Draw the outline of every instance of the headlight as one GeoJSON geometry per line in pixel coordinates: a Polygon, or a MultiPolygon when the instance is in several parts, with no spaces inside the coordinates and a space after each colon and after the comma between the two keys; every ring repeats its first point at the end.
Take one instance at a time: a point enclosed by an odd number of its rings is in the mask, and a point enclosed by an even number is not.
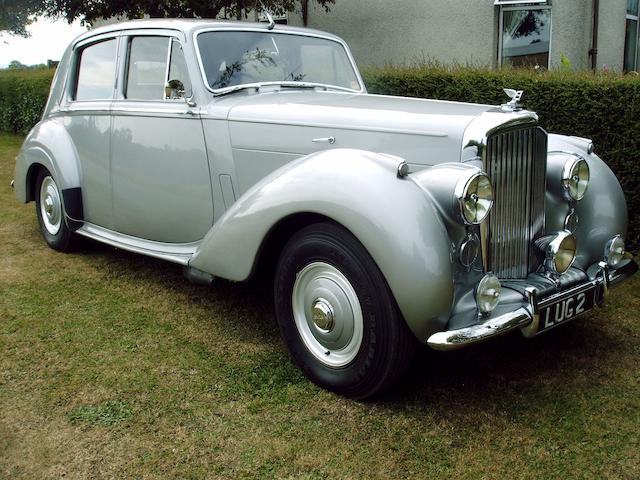
{"type": "Polygon", "coordinates": [[[501,285],[499,280],[494,274],[486,274],[480,281],[476,289],[476,301],[478,309],[482,314],[487,314],[493,311],[498,304],[501,292],[501,285]]]}
{"type": "Polygon", "coordinates": [[[624,257],[625,251],[625,244],[623,240],[619,234],[607,242],[605,249],[604,256],[605,260],[610,267],[614,268],[621,262],[624,257]]]}
{"type": "Polygon", "coordinates": [[[470,178],[461,180],[456,190],[456,194],[460,204],[462,219],[469,224],[480,224],[487,216],[493,204],[493,189],[489,177],[483,173],[476,173],[470,178]]]}
{"type": "Polygon", "coordinates": [[[563,190],[565,191],[569,198],[578,201],[584,197],[588,187],[590,176],[590,172],[588,164],[583,158],[573,158],[566,163],[563,170],[562,181],[563,190]]]}
{"type": "Polygon", "coordinates": [[[567,231],[563,231],[557,233],[545,236],[538,239],[535,243],[544,258],[544,265],[547,270],[553,273],[562,274],[566,272],[571,266],[575,260],[577,249],[577,243],[574,235],[567,231]]]}

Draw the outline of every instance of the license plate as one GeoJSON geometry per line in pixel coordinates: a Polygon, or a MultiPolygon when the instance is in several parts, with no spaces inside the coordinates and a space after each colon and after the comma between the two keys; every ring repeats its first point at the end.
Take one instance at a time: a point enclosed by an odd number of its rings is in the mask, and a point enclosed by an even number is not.
{"type": "Polygon", "coordinates": [[[561,300],[545,307],[540,310],[540,321],[538,329],[538,333],[554,327],[560,324],[565,323],[593,308],[595,303],[595,288],[590,288],[589,290],[564,298],[561,300]]]}

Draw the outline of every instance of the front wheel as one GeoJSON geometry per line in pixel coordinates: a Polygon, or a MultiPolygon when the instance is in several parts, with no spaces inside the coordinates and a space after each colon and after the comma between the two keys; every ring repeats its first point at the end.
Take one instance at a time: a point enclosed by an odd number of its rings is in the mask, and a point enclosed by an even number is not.
{"type": "Polygon", "coordinates": [[[60,190],[55,180],[49,171],[44,168],[40,170],[36,179],[36,212],[41,232],[45,240],[50,247],[56,250],[64,252],[69,251],[73,246],[75,239],[75,235],[70,229],[67,224],[60,190]]]}
{"type": "Polygon", "coordinates": [[[283,250],[276,270],[275,287],[276,314],[281,333],[294,360],[308,378],[319,386],[353,398],[366,398],[381,392],[397,381],[409,364],[417,342],[403,320],[385,279],[370,255],[355,237],[341,226],[331,223],[318,223],[305,228],[292,237],[283,250]]]}

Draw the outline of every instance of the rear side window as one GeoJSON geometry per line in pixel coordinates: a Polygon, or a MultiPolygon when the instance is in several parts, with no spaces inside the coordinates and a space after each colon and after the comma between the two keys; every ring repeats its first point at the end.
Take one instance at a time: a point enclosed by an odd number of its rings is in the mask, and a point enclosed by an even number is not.
{"type": "Polygon", "coordinates": [[[83,48],[80,54],[77,82],[75,96],[75,100],[83,101],[90,100],[107,100],[112,98],[115,85],[117,44],[115,39],[109,39],[83,48]]]}
{"type": "Polygon", "coordinates": [[[140,36],[132,38],[130,44],[128,71],[125,95],[127,99],[138,100],[163,100],[167,73],[167,63],[169,56],[169,37],[140,36]]]}

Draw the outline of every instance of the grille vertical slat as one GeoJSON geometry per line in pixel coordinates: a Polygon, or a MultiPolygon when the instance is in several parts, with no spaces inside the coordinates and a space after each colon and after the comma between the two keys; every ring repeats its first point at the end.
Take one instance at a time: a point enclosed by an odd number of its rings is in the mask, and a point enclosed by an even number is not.
{"type": "Polygon", "coordinates": [[[532,241],[544,231],[544,204],[546,169],[546,133],[538,127],[504,131],[490,137],[487,145],[486,170],[491,176],[495,194],[495,205],[489,217],[487,230],[489,259],[488,267],[501,278],[517,279],[526,277],[528,273],[537,267],[535,257],[530,247],[532,241]]]}

